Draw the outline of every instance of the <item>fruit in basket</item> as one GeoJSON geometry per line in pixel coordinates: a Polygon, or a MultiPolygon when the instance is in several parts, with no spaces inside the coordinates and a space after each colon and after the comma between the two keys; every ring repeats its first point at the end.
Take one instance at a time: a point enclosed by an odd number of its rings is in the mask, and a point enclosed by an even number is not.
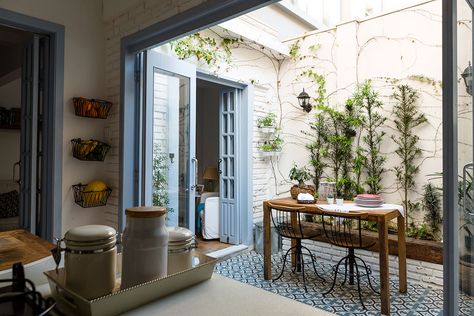
{"type": "Polygon", "coordinates": [[[90,153],[97,147],[98,143],[98,141],[94,140],[82,140],[80,141],[79,152],[80,156],[83,157],[87,156],[90,153]]]}
{"type": "Polygon", "coordinates": [[[98,204],[102,199],[105,193],[105,190],[107,190],[107,186],[103,181],[99,180],[95,180],[86,185],[83,192],[84,192],[84,202],[89,205],[91,205],[98,204]]]}

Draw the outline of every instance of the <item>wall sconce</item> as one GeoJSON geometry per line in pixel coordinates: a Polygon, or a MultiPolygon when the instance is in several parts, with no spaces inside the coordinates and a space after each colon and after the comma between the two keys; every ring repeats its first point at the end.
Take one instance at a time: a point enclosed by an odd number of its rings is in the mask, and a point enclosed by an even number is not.
{"type": "Polygon", "coordinates": [[[310,97],[305,91],[303,87],[303,91],[299,94],[297,98],[300,106],[302,107],[304,111],[308,113],[311,111],[312,107],[309,101],[310,97]]]}
{"type": "Polygon", "coordinates": [[[472,95],[472,67],[470,61],[469,64],[467,68],[465,69],[461,75],[462,79],[463,78],[466,88],[466,90],[469,95],[472,95]]]}

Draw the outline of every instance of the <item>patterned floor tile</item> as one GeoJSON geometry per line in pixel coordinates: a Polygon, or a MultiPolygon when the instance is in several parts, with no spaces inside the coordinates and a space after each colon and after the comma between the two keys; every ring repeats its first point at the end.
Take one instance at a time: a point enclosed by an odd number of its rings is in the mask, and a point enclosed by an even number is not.
{"type": "MultiPolygon", "coordinates": [[[[308,292],[304,291],[301,273],[292,273],[288,266],[281,279],[274,282],[263,279],[263,257],[252,251],[231,258],[216,265],[215,272],[236,280],[318,308],[340,315],[380,315],[380,304],[378,295],[371,291],[365,278],[361,284],[362,297],[367,310],[363,309],[359,299],[356,286],[347,284],[340,286],[344,278],[344,274],[338,275],[338,282],[333,292],[325,296],[321,295],[331,286],[333,262],[317,262],[318,272],[326,279],[325,283],[315,275],[313,270],[308,268],[306,284],[308,292]]],[[[408,294],[401,294],[397,291],[398,287],[398,281],[391,281],[391,307],[392,315],[422,316],[442,316],[443,293],[441,289],[432,288],[421,284],[409,284],[408,294]]],[[[473,316],[474,301],[472,297],[462,296],[460,306],[460,316],[473,316]]],[[[281,271],[282,265],[280,255],[272,255],[272,264],[274,276],[281,271]]],[[[378,281],[372,276],[372,283],[377,291],[379,288],[378,281]]]]}

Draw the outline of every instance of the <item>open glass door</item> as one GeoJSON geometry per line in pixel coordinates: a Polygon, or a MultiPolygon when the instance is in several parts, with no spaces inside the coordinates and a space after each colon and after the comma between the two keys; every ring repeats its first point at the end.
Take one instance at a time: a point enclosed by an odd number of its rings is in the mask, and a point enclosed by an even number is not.
{"type": "Polygon", "coordinates": [[[473,161],[474,153],[474,125],[472,69],[473,51],[473,32],[471,27],[474,14],[474,0],[457,0],[457,73],[459,81],[457,89],[457,117],[458,131],[457,135],[458,155],[458,172],[460,183],[458,200],[459,212],[459,248],[459,287],[460,291],[459,300],[459,315],[474,315],[474,309],[474,207],[474,187],[473,183],[474,175],[473,161]]]}
{"type": "Polygon", "coordinates": [[[220,103],[220,137],[219,145],[220,157],[219,162],[220,184],[220,241],[233,244],[239,244],[239,228],[240,223],[238,203],[238,187],[237,183],[238,179],[237,161],[238,155],[236,151],[238,142],[237,138],[236,125],[238,127],[236,107],[240,104],[241,92],[239,89],[221,90],[220,103]]]}
{"type": "Polygon", "coordinates": [[[145,105],[143,120],[144,129],[143,142],[143,162],[144,166],[143,187],[145,205],[165,206],[169,209],[167,225],[186,227],[194,232],[195,212],[195,195],[197,164],[195,153],[196,68],[192,65],[158,53],[150,50],[145,57],[146,80],[145,89],[145,105]]]}

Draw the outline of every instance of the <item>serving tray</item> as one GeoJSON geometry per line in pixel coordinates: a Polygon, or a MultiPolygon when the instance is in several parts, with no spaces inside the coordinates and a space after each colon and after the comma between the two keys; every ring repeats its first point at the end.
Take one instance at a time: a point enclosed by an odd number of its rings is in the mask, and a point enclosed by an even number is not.
{"type": "Polygon", "coordinates": [[[101,315],[99,316],[117,315],[133,309],[160,298],[191,286],[211,278],[217,259],[206,256],[201,254],[193,253],[191,261],[185,256],[176,256],[169,262],[168,267],[169,273],[167,277],[150,281],[127,289],[120,290],[120,278],[117,278],[115,287],[111,294],[90,300],[86,299],[66,288],[65,283],[65,272],[64,268],[45,272],[47,278],[51,289],[51,293],[55,300],[60,311],[67,315],[92,316],[101,315]]]}

